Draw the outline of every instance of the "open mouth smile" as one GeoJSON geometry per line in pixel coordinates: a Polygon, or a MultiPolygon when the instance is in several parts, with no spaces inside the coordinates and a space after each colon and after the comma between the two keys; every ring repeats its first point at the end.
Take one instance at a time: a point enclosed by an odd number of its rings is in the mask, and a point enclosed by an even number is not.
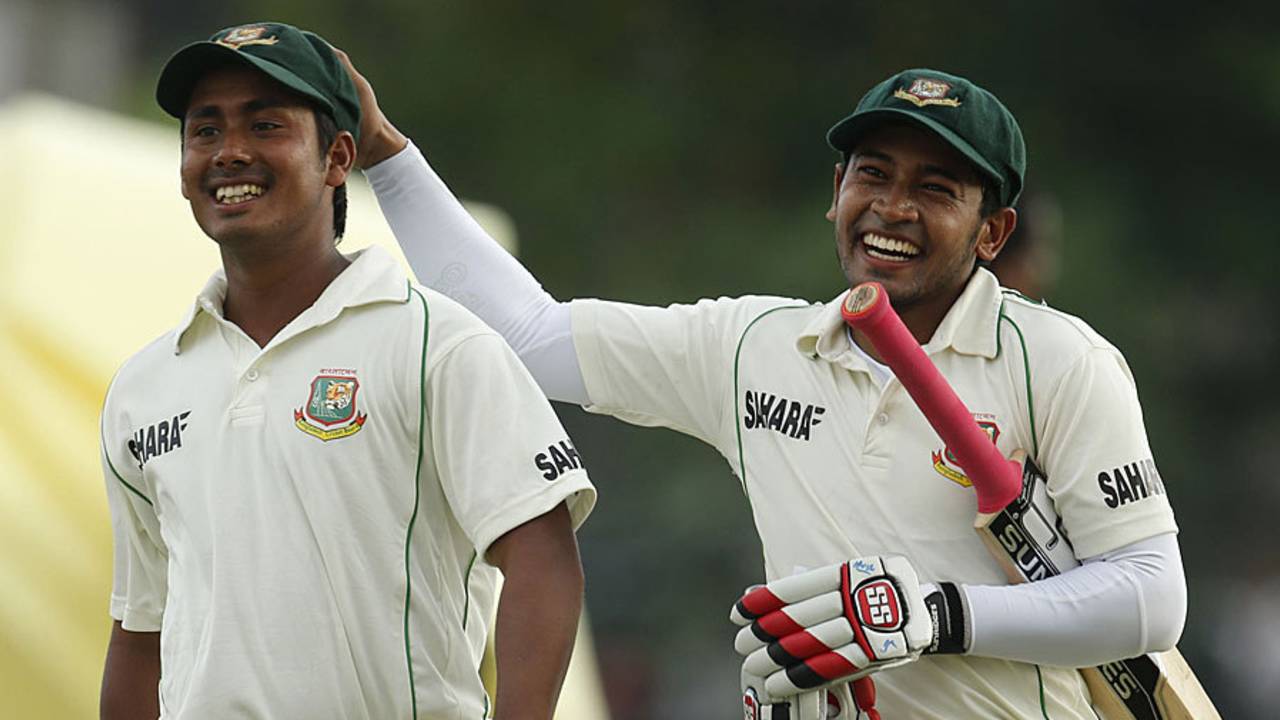
{"type": "Polygon", "coordinates": [[[872,258],[890,263],[906,263],[920,255],[922,251],[917,245],[901,239],[889,237],[872,232],[866,232],[861,237],[861,243],[867,255],[872,258]]]}
{"type": "Polygon", "coordinates": [[[230,206],[242,204],[261,196],[266,192],[266,186],[254,183],[245,183],[241,184],[220,186],[211,193],[218,205],[230,206]]]}

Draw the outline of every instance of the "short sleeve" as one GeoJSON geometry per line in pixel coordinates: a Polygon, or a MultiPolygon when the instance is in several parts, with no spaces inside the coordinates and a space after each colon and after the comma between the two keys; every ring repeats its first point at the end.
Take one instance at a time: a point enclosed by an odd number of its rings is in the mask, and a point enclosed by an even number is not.
{"type": "Polygon", "coordinates": [[[1049,488],[1078,557],[1088,558],[1144,539],[1177,530],[1172,510],[1149,446],[1135,384],[1123,358],[1112,348],[1091,348],[1063,374],[1050,398],[1040,445],[1040,461],[1049,479],[1049,488]]]}
{"type": "Polygon", "coordinates": [[[141,473],[112,450],[127,449],[127,441],[116,443],[110,442],[114,434],[104,418],[102,461],[113,534],[113,584],[109,609],[111,617],[120,621],[125,630],[140,632],[160,631],[167,593],[167,571],[168,555],[161,536],[159,522],[151,500],[144,493],[141,473]]]}
{"type": "Polygon", "coordinates": [[[542,392],[509,346],[495,334],[485,333],[462,340],[429,369],[427,381],[427,410],[435,462],[443,490],[457,521],[482,557],[492,543],[506,532],[567,502],[574,529],[578,528],[592,510],[596,496],[580,456],[542,392]]]}
{"type": "Polygon", "coordinates": [[[743,328],[766,308],[797,301],[751,296],[742,298],[705,299],[696,303],[658,307],[597,300],[574,300],[571,306],[574,343],[590,401],[588,411],[608,414],[637,425],[668,427],[716,446],[733,419],[733,355],[743,328]]]}

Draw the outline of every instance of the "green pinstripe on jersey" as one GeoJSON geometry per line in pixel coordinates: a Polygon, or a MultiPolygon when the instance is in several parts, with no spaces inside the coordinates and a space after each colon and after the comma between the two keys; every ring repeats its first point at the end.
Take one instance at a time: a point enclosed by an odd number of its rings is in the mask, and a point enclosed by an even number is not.
{"type": "Polygon", "coordinates": [[[792,305],[773,308],[759,315],[748,323],[740,336],[734,355],[734,388],[732,401],[734,406],[735,428],[738,449],[740,474],[739,479],[744,493],[750,503],[750,498],[746,483],[746,473],[744,453],[744,448],[741,435],[742,431],[741,410],[738,403],[739,391],[739,375],[741,351],[747,335],[754,325],[765,317],[779,310],[796,309],[804,309],[810,307],[807,305],[792,305]]]}
{"type": "Polygon", "coordinates": [[[429,322],[430,314],[428,304],[424,296],[411,285],[407,284],[410,293],[418,296],[423,308],[423,333],[420,370],[419,427],[418,447],[415,479],[414,506],[406,534],[405,545],[405,568],[406,586],[403,623],[406,660],[408,671],[413,717],[417,718],[416,691],[409,633],[409,622],[411,591],[410,554],[412,533],[417,517],[421,490],[420,485],[424,448],[426,393],[426,363],[429,334],[429,322]]]}
{"type": "MultiPolygon", "coordinates": [[[[1022,352],[1028,417],[1032,440],[1032,457],[1038,459],[1038,435],[1035,419],[1029,357],[1024,336],[1021,329],[1014,320],[1004,313],[1004,303],[1002,302],[999,314],[999,321],[1008,323],[1017,335],[1022,352]]],[[[1038,663],[1035,667],[1041,713],[1044,720],[1049,720],[1046,701],[1043,674],[1038,663]]],[[[997,354],[1002,350],[998,330],[997,332],[997,354]]],[[[1017,297],[1030,301],[1025,297],[1018,293],[1013,292],[1017,297]]]]}

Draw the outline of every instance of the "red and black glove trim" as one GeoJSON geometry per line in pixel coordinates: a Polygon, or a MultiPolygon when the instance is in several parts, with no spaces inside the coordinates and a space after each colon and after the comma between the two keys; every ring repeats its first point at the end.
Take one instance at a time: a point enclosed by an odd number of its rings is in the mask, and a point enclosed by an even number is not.
{"type": "MultiPolygon", "coordinates": [[[[863,651],[867,658],[875,659],[876,655],[873,651],[865,635],[854,606],[854,596],[855,588],[852,587],[848,564],[846,563],[841,570],[841,597],[846,618],[852,629],[855,641],[863,651]]],[[[882,576],[873,580],[885,579],[882,576]]]]}
{"type": "Polygon", "coordinates": [[[809,659],[786,668],[785,672],[795,686],[802,689],[811,689],[846,677],[859,671],[858,667],[842,656],[832,651],[809,659]]]}
{"type": "Polygon", "coordinates": [[[806,659],[830,652],[831,648],[808,632],[804,631],[789,635],[781,640],[768,646],[766,652],[780,667],[787,667],[799,663],[806,659]]]}
{"type": "Polygon", "coordinates": [[[777,610],[761,617],[749,625],[754,636],[765,643],[772,643],[804,630],[803,626],[796,622],[783,611],[777,610]]]}
{"type": "Polygon", "coordinates": [[[753,589],[744,595],[735,605],[738,612],[742,617],[748,620],[755,620],[772,612],[788,604],[762,586],[753,589]]]}

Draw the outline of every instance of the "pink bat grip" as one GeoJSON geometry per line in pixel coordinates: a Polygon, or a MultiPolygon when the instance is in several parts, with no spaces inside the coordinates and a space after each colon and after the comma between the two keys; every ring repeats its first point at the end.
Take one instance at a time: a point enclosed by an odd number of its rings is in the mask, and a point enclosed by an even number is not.
{"type": "Polygon", "coordinates": [[[978,427],[969,411],[951,388],[891,307],[887,294],[879,283],[869,282],[852,288],[841,307],[845,322],[868,337],[883,360],[889,366],[971,480],[977,495],[979,513],[993,513],[1003,509],[1021,493],[1021,467],[1003,457],[987,435],[978,427]]]}

